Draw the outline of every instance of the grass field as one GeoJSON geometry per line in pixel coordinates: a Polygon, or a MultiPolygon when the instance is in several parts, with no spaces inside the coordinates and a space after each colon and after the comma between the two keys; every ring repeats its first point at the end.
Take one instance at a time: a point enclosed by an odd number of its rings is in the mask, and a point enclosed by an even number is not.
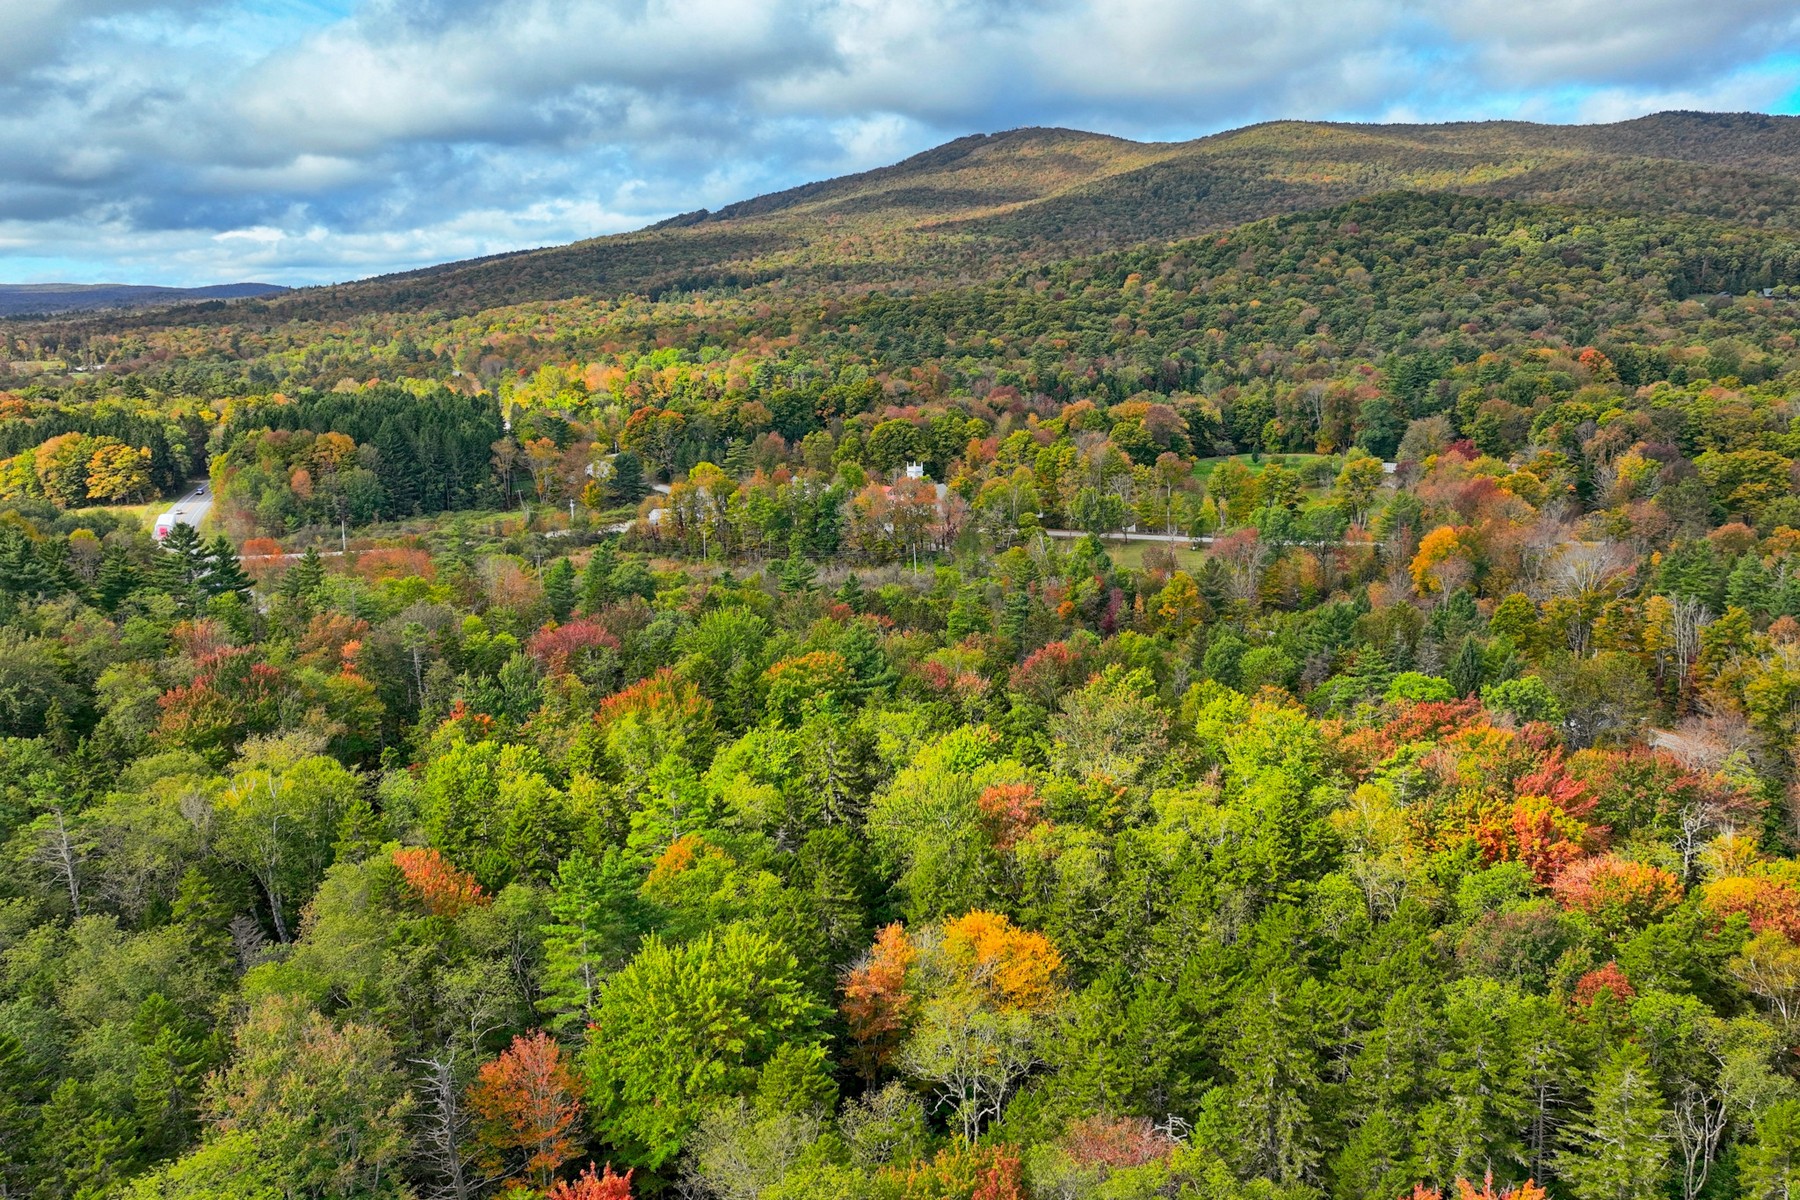
{"type": "Polygon", "coordinates": [[[1207,479],[1219,466],[1228,461],[1235,460],[1247,466],[1252,474],[1259,474],[1272,463],[1279,462],[1288,468],[1305,474],[1308,468],[1320,463],[1331,463],[1335,468],[1338,461],[1337,455],[1290,453],[1260,456],[1260,460],[1253,460],[1252,455],[1246,454],[1199,459],[1194,466],[1194,477],[1203,480],[1207,479]]]}
{"type": "Polygon", "coordinates": [[[1178,568],[1192,572],[1198,569],[1205,558],[1205,551],[1189,549],[1185,542],[1170,543],[1134,538],[1128,542],[1124,542],[1115,537],[1107,537],[1103,542],[1106,552],[1116,566],[1139,570],[1143,568],[1145,554],[1153,549],[1174,548],[1178,568]]]}
{"type": "Polygon", "coordinates": [[[144,529],[148,530],[152,527],[156,517],[168,508],[170,501],[162,498],[138,504],[100,506],[76,511],[81,512],[103,512],[117,516],[135,518],[144,529]]]}

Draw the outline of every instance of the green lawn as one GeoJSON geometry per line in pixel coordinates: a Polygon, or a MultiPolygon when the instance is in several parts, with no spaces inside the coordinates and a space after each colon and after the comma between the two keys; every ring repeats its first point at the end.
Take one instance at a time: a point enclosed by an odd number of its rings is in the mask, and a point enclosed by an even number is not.
{"type": "Polygon", "coordinates": [[[1321,462],[1337,463],[1337,455],[1286,453],[1287,454],[1262,455],[1257,462],[1248,454],[1203,458],[1196,461],[1193,476],[1204,481],[1223,463],[1234,459],[1248,467],[1253,474],[1258,474],[1271,463],[1278,461],[1290,469],[1299,471],[1321,462]]]}
{"type": "Polygon", "coordinates": [[[1102,539],[1106,552],[1116,566],[1139,570],[1143,568],[1145,554],[1153,549],[1173,547],[1179,568],[1191,572],[1197,570],[1205,558],[1205,551],[1189,549],[1186,542],[1169,543],[1135,538],[1128,542],[1122,542],[1117,537],[1109,537],[1102,539]]]}

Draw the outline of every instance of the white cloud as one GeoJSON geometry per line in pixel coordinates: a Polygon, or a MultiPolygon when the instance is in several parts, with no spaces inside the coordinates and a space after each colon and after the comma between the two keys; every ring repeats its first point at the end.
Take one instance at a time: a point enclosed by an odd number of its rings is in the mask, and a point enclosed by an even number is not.
{"type": "Polygon", "coordinates": [[[1068,124],[1131,136],[1184,137],[1267,117],[1615,119],[1667,107],[1760,108],[1778,103],[1800,76],[1773,56],[1793,48],[1798,29],[1792,0],[1466,0],[1454,7],[1409,0],[0,0],[0,275],[76,262],[180,283],[267,273],[290,281],[336,278],[632,228],[661,216],[894,160],[958,134],[1030,124],[1068,124]]]}
{"type": "Polygon", "coordinates": [[[1689,84],[1800,44],[1800,14],[1789,0],[1505,0],[1463,0],[1441,8],[1443,27],[1473,50],[1473,58],[1498,80],[1513,86],[1550,85],[1580,82],[1671,86],[1689,84]]]}

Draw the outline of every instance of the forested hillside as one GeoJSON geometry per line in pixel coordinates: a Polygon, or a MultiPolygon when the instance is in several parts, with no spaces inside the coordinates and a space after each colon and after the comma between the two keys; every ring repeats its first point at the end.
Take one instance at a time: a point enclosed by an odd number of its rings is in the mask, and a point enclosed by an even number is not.
{"type": "Polygon", "coordinates": [[[0,1197],[220,1200],[706,1197],[721,1200],[1470,1200],[1775,1200],[1800,1188],[1800,251],[1784,205],[1795,140],[1787,119],[1667,116],[1603,128],[1265,126],[1173,148],[1047,130],[960,142],[894,168],[691,217],[631,239],[185,317],[0,325],[13,366],[0,391],[0,1197]],[[650,244],[693,255],[596,287],[572,264],[650,244]],[[209,515],[155,543],[148,519],[204,473],[209,515]],[[1202,165],[1219,207],[1182,208],[1202,165]]]}

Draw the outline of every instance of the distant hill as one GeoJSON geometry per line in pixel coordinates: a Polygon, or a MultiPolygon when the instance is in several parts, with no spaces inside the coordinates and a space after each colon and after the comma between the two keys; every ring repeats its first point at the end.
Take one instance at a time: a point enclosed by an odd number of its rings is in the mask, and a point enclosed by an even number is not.
{"type": "Polygon", "coordinates": [[[224,300],[271,296],[290,291],[284,286],[247,282],[190,288],[113,284],[84,285],[76,284],[58,284],[0,285],[0,316],[44,315],[101,310],[140,308],[212,300],[224,300]]]}
{"type": "MultiPolygon", "coordinates": [[[[1278,121],[1180,143],[1143,143],[1071,130],[1034,128],[961,138],[893,165],[672,218],[642,231],[457,263],[335,286],[305,289],[231,312],[231,322],[328,319],[375,311],[430,309],[456,315],[521,302],[776,282],[792,287],[939,286],[1007,276],[1040,262],[1199,235],[1273,215],[1319,209],[1394,191],[1445,192],[1635,212],[1701,216],[1732,224],[1800,230],[1800,117],[1671,112],[1613,124],[1568,127],[1508,121],[1397,126],[1278,121]]],[[[119,324],[186,323],[190,313],[120,318],[119,324]]]]}

